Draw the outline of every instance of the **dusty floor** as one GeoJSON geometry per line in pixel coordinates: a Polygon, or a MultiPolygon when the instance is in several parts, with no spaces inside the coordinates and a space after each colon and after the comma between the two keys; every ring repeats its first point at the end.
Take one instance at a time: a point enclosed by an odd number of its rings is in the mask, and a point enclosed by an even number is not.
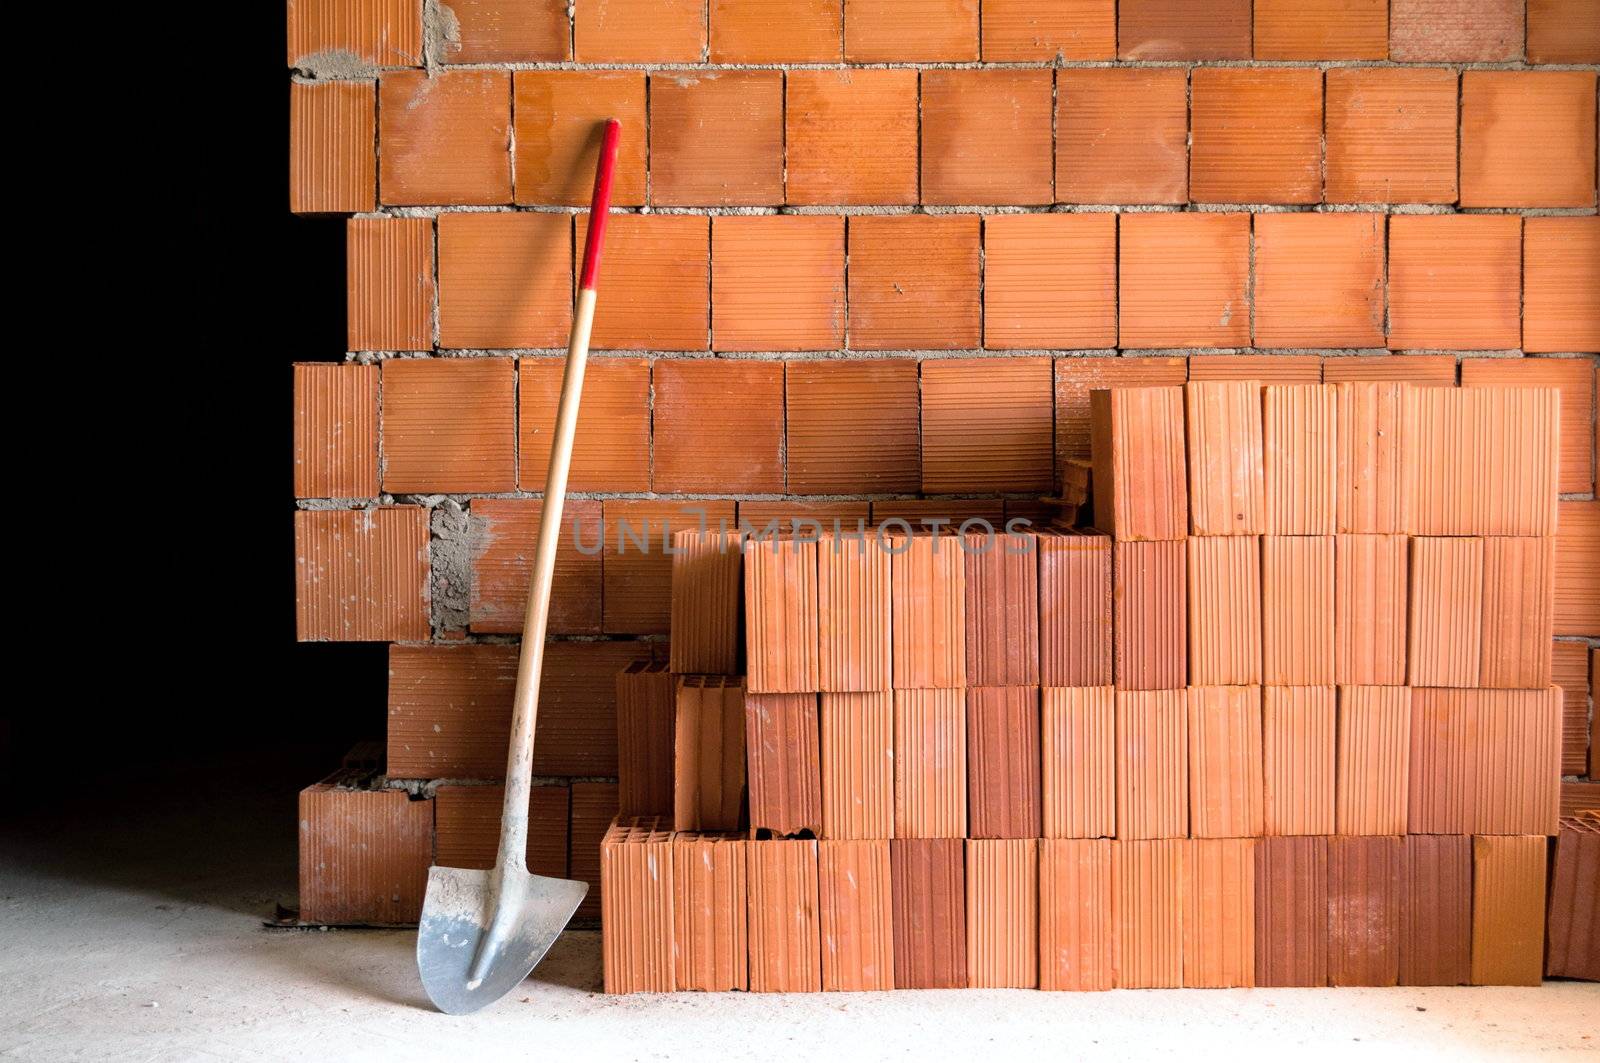
{"type": "Polygon", "coordinates": [[[599,993],[598,934],[569,932],[521,991],[476,1017],[447,1017],[429,1010],[416,978],[411,931],[287,931],[262,928],[276,901],[294,896],[292,790],[246,795],[215,782],[203,805],[157,795],[139,803],[137,819],[111,813],[112,802],[66,810],[67,822],[26,818],[0,829],[0,1059],[364,1059],[539,1058],[600,1059],[971,1058],[974,1054],[1135,1057],[1169,1053],[1315,1057],[1349,1053],[1416,1056],[1584,1056],[1600,1054],[1600,986],[1554,982],[1540,989],[1154,991],[1080,995],[985,991],[769,997],[742,994],[609,998],[599,993]]]}

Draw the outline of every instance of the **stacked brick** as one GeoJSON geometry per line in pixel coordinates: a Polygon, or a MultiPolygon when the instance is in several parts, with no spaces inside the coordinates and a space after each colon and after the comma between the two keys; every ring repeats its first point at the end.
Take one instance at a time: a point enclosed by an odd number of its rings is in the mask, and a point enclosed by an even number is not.
{"type": "MultiPolygon", "coordinates": [[[[462,798],[492,817],[511,691],[506,636],[519,631],[600,117],[623,119],[623,154],[558,569],[540,734],[536,832],[551,840],[543,867],[599,881],[598,840],[629,786],[613,751],[628,726],[665,727],[610,681],[627,661],[658,661],[654,675],[740,675],[745,667],[670,660],[672,531],[697,527],[967,518],[1044,520],[1040,495],[1081,492],[1093,388],[1254,379],[1277,385],[1399,380],[1452,387],[1528,384],[1560,389],[1562,503],[1554,526],[1554,682],[1563,691],[1563,810],[1600,806],[1600,741],[1590,703],[1600,616],[1600,511],[1595,500],[1595,354],[1600,347],[1600,220],[1595,217],[1595,20],[1587,4],[1220,2],[1197,12],[1153,0],[920,0],[909,19],[898,0],[774,4],[739,0],[525,0],[501,10],[464,2],[425,20],[423,5],[382,0],[294,0],[287,6],[292,211],[346,216],[348,329],[323,341],[330,360],[293,369],[297,632],[304,641],[390,641],[387,769],[333,786],[305,827],[307,876],[365,856],[325,843],[372,817],[390,831],[407,890],[306,889],[307,920],[406,922],[428,858],[483,860],[483,817],[458,815],[462,798]],[[405,826],[431,810],[432,833],[405,826]]],[[[1108,618],[1074,591],[1040,617],[1040,688],[1113,684],[1063,631],[1108,618]]],[[[1044,550],[1038,580],[1074,588],[1091,575],[1077,552],[1044,550]]],[[[1335,527],[1335,572],[1394,564],[1393,555],[1344,551],[1335,527]]],[[[1137,570],[1147,595],[1177,571],[1170,557],[1137,570]]],[[[1167,556],[1185,531],[1126,552],[1167,556]]],[[[1329,534],[1195,530],[1196,538],[1329,534]]],[[[1188,683],[1154,673],[1146,690],[1188,683]]]]}

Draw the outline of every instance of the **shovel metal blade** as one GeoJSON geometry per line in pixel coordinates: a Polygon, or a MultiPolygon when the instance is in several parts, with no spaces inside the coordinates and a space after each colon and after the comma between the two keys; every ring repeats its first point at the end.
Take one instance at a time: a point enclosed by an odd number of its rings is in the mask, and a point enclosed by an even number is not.
{"type": "Polygon", "coordinates": [[[473,982],[471,968],[493,914],[489,871],[435,866],[431,868],[417,939],[418,966],[425,991],[435,1006],[447,1014],[473,1013],[515,989],[531,972],[559,936],[588,891],[588,883],[533,875],[520,868],[509,872],[500,903],[516,905],[511,932],[488,961],[481,979],[473,982]]]}

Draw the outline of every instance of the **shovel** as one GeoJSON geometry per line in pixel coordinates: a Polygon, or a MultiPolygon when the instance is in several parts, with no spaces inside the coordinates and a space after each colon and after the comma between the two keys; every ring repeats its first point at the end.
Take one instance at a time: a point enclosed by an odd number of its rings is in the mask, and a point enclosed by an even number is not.
{"type": "Polygon", "coordinates": [[[496,862],[492,871],[431,866],[418,934],[417,961],[426,994],[441,1011],[453,1014],[472,1013],[497,1000],[522,983],[556,940],[589,889],[585,882],[532,875],[526,868],[534,734],[551,584],[596,297],[596,275],[609,203],[620,129],[617,119],[606,122],[588,223],[587,242],[547,476],[530,591],[522,637],[505,782],[501,831],[496,862]]]}

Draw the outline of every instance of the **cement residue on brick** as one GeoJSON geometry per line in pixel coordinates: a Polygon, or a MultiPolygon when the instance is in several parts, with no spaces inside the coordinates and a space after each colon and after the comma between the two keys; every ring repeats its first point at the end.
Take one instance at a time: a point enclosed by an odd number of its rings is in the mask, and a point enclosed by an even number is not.
{"type": "Polygon", "coordinates": [[[435,635],[465,631],[469,623],[472,576],[474,560],[486,544],[487,536],[486,522],[472,517],[469,511],[458,501],[440,496],[422,496],[415,500],[430,508],[430,555],[432,587],[432,627],[435,635]]]}

